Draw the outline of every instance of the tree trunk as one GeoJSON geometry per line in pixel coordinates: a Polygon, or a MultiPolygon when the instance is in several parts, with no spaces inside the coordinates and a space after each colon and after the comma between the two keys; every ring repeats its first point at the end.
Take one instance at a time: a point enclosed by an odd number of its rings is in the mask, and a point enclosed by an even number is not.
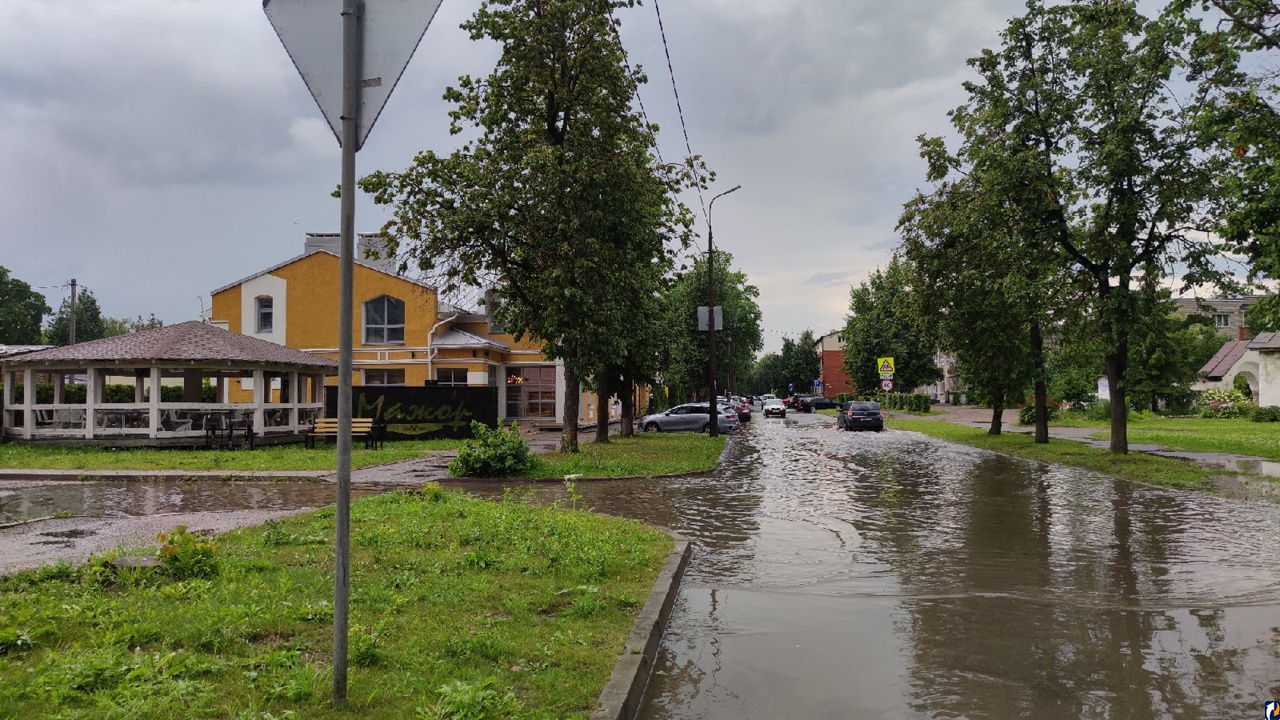
{"type": "MultiPolygon", "coordinates": [[[[1118,454],[1128,454],[1127,433],[1127,405],[1123,380],[1126,368],[1127,348],[1125,354],[1118,353],[1105,355],[1105,363],[1110,395],[1110,452],[1118,454]]],[[[1128,343],[1119,343],[1124,346],[1128,343]]]]}
{"type": "Polygon", "coordinates": [[[609,419],[609,399],[611,392],[612,378],[606,370],[600,373],[597,379],[597,421],[595,434],[597,443],[608,443],[609,419]]]}
{"type": "Polygon", "coordinates": [[[1005,393],[1003,391],[996,393],[992,400],[992,407],[993,413],[988,435],[998,436],[1002,434],[1002,425],[1005,400],[1005,393]]]}
{"type": "Polygon", "coordinates": [[[1045,370],[1044,347],[1043,336],[1038,322],[1032,322],[1030,338],[1034,372],[1035,430],[1034,442],[1038,444],[1045,444],[1049,443],[1048,424],[1047,387],[1045,370]]]}
{"type": "Polygon", "coordinates": [[[623,384],[621,390],[625,392],[620,397],[622,404],[622,412],[620,428],[620,435],[623,437],[632,437],[634,433],[635,397],[636,388],[634,380],[628,378],[623,384]]]}
{"type": "Polygon", "coordinates": [[[563,425],[561,447],[561,453],[579,453],[578,432],[579,426],[578,419],[580,407],[580,380],[578,374],[565,364],[565,405],[562,420],[563,425]]]}

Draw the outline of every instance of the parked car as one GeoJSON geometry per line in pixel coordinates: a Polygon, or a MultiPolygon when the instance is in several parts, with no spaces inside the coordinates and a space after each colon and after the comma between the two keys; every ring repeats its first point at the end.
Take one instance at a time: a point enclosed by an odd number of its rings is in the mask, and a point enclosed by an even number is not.
{"type": "Polygon", "coordinates": [[[878,403],[871,401],[851,401],[837,414],[837,428],[845,430],[866,429],[880,431],[884,430],[883,419],[883,413],[878,403]]]}
{"type": "Polygon", "coordinates": [[[806,396],[799,401],[796,408],[807,413],[821,409],[835,409],[842,406],[833,399],[820,396],[806,396]]]}
{"type": "MultiPolygon", "coordinates": [[[[640,421],[640,426],[644,432],[706,431],[709,425],[708,414],[708,407],[706,403],[688,403],[671,408],[664,412],[643,416],[640,421]]],[[[737,409],[718,403],[718,429],[722,432],[731,432],[739,427],[737,409]]]]}
{"type": "Polygon", "coordinates": [[[775,398],[764,400],[763,409],[763,416],[766,418],[774,416],[785,418],[787,409],[783,401],[775,398]]]}
{"type": "Polygon", "coordinates": [[[794,394],[782,400],[788,409],[799,410],[799,403],[806,398],[811,397],[809,394],[794,394]]]}

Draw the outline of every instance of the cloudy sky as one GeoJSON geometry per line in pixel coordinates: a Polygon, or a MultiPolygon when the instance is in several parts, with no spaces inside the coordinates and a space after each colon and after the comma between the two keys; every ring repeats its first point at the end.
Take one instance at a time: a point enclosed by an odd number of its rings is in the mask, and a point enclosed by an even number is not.
{"type": "MultiPolygon", "coordinates": [[[[0,25],[0,266],[45,293],[54,309],[69,295],[69,279],[94,292],[106,316],[156,315],[168,324],[198,318],[212,290],[299,254],[307,231],[337,232],[340,150],[256,0],[32,0],[7,4],[0,25]]],[[[850,288],[887,261],[898,241],[893,228],[902,205],[924,181],[914,137],[947,132],[946,111],[964,100],[961,83],[972,76],[963,61],[995,43],[1005,22],[1023,8],[1019,0],[661,0],[660,5],[690,142],[720,176],[710,195],[740,183],[742,190],[715,203],[715,240],[760,289],[767,351],[808,328],[820,334],[843,324],[850,288]]],[[[357,159],[358,173],[403,168],[417,151],[453,149],[442,92],[461,74],[486,74],[496,58],[494,47],[472,42],[458,27],[480,0],[446,0],[357,159]]],[[[686,154],[653,2],[621,14],[627,51],[651,76],[640,96],[652,120],[661,123],[660,150],[668,161],[686,154]]],[[[362,197],[357,208],[357,230],[376,231],[387,214],[362,197]]]]}

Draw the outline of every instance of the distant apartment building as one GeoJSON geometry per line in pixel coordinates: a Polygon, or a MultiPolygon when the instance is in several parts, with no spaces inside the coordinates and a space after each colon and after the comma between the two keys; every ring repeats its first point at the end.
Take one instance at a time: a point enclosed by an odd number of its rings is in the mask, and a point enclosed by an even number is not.
{"type": "Polygon", "coordinates": [[[1201,315],[1209,317],[1220,335],[1236,341],[1248,339],[1250,333],[1245,323],[1244,316],[1245,309],[1257,301],[1260,296],[1243,296],[1237,297],[1202,298],[1174,298],[1177,310],[1182,316],[1201,315]]]}
{"type": "Polygon", "coordinates": [[[840,331],[833,331],[815,340],[814,346],[820,357],[820,394],[825,397],[833,398],[842,393],[854,393],[854,386],[844,367],[844,344],[843,337],[840,331]]]}

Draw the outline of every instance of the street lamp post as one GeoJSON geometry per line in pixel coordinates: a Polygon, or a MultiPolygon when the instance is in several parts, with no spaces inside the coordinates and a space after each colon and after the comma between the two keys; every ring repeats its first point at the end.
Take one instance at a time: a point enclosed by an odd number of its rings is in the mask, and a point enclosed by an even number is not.
{"type": "Polygon", "coordinates": [[[741,188],[740,184],[713,197],[708,206],[708,288],[709,303],[708,308],[709,358],[708,385],[709,389],[708,398],[708,430],[711,437],[718,437],[718,416],[716,386],[716,351],[715,344],[716,334],[714,310],[715,306],[713,232],[711,214],[716,200],[741,188]]]}

